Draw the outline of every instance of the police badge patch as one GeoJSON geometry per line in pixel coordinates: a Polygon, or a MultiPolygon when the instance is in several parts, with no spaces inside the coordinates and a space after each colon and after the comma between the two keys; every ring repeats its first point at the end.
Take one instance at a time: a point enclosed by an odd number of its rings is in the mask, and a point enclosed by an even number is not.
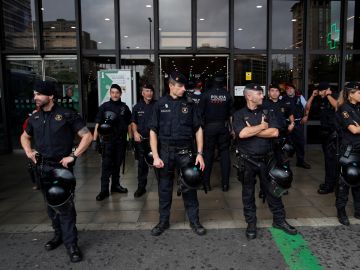
{"type": "Polygon", "coordinates": [[[349,115],[347,111],[344,111],[342,114],[345,119],[349,118],[349,115]]]}
{"type": "Polygon", "coordinates": [[[182,113],[186,114],[187,112],[188,114],[188,108],[187,107],[183,107],[182,109],[182,113]]]}
{"type": "Polygon", "coordinates": [[[59,114],[56,114],[55,117],[56,122],[57,121],[61,121],[63,118],[63,116],[59,114]]]}

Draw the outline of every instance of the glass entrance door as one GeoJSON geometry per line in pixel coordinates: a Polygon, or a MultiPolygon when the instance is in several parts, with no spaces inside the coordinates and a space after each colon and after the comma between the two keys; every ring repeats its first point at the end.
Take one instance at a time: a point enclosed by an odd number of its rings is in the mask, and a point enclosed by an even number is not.
{"type": "MultiPolygon", "coordinates": [[[[160,95],[162,95],[168,91],[168,87],[167,82],[170,74],[175,71],[179,71],[187,77],[189,82],[186,89],[191,91],[195,85],[201,83],[202,87],[202,91],[206,91],[210,87],[216,72],[223,71],[226,75],[228,74],[228,55],[199,55],[195,56],[189,55],[165,55],[160,57],[160,95]]],[[[226,87],[228,87],[229,83],[229,77],[227,75],[226,87]]]]}

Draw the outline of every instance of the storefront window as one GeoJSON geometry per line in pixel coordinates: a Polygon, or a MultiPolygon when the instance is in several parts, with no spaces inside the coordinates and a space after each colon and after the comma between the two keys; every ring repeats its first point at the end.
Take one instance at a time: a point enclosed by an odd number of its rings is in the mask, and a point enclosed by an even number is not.
{"type": "Polygon", "coordinates": [[[274,0],[272,10],[273,10],[272,19],[272,49],[282,49],[286,50],[293,49],[300,49],[303,45],[303,35],[304,19],[305,21],[303,6],[303,1],[279,0],[274,0]]]}
{"type": "Polygon", "coordinates": [[[234,61],[234,68],[235,72],[234,79],[234,88],[235,101],[234,105],[236,109],[238,109],[245,105],[245,100],[243,96],[243,90],[246,84],[251,83],[257,83],[263,86],[266,92],[266,66],[267,58],[265,54],[252,54],[250,55],[239,55],[235,56],[234,61]]]}
{"type": "Polygon", "coordinates": [[[154,49],[153,30],[153,12],[152,1],[144,2],[144,0],[134,0],[130,1],[126,0],[120,0],[120,17],[121,49],[154,49]]]}
{"type": "Polygon", "coordinates": [[[83,96],[85,100],[84,105],[85,103],[85,108],[83,108],[84,116],[87,122],[94,122],[96,114],[98,110],[99,105],[98,104],[98,82],[97,75],[98,71],[106,69],[116,69],[115,60],[115,56],[109,56],[107,57],[101,57],[85,58],[82,63],[83,71],[83,79],[84,77],[83,88],[84,94],[83,96]]]}
{"type": "Polygon", "coordinates": [[[360,35],[358,34],[360,31],[360,1],[348,1],[348,5],[347,24],[346,47],[349,49],[355,49],[359,50],[360,48],[360,35]]]}
{"type": "Polygon", "coordinates": [[[341,1],[310,1],[310,23],[308,29],[309,29],[308,33],[310,42],[310,49],[338,49],[339,45],[340,35],[340,21],[341,1]]]}
{"type": "Polygon", "coordinates": [[[197,48],[228,48],[229,18],[229,8],[228,1],[208,0],[197,0],[197,48]]]}
{"type": "Polygon", "coordinates": [[[360,72],[359,74],[360,66],[360,54],[348,54],[346,57],[346,61],[345,80],[346,82],[353,81],[360,81],[360,72]]]}
{"type": "Polygon", "coordinates": [[[261,0],[255,2],[251,0],[235,0],[234,7],[234,38],[235,48],[244,49],[266,49],[267,27],[267,0],[261,0]]]}
{"type": "Polygon", "coordinates": [[[2,10],[4,30],[5,46],[8,49],[30,49],[35,50],[37,46],[37,36],[35,24],[35,7],[34,0],[24,1],[9,1],[3,0],[2,2],[3,10],[2,10]]]}
{"type": "MultiPolygon", "coordinates": [[[[303,54],[272,54],[272,73],[271,82],[280,84],[280,87],[283,87],[284,83],[290,83],[294,85],[300,92],[303,88],[303,54]]],[[[281,91],[286,89],[282,88],[281,91]]]]}
{"type": "Polygon", "coordinates": [[[115,35],[114,12],[114,0],[104,0],[100,1],[96,0],[82,0],[81,3],[82,25],[82,44],[85,49],[115,49],[115,35]]]}
{"type": "Polygon", "coordinates": [[[180,1],[176,0],[159,0],[159,27],[160,49],[191,49],[191,0],[184,0],[180,1]]]}
{"type": "Polygon", "coordinates": [[[43,0],[42,3],[43,29],[44,47],[47,49],[75,49],[77,44],[76,41],[76,28],[75,15],[74,0],[65,0],[61,1],[51,0],[43,0]]]}

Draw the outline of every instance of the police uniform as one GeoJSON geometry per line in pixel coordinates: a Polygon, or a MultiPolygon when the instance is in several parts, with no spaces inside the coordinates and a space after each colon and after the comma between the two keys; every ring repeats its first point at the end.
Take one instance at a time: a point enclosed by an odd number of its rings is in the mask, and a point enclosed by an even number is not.
{"type": "MultiPolygon", "coordinates": [[[[229,120],[232,114],[232,98],[228,91],[223,87],[222,83],[217,83],[215,79],[214,85],[203,94],[200,101],[200,110],[204,123],[204,158],[205,162],[204,181],[208,189],[211,189],[210,180],[213,163],[215,147],[217,146],[220,156],[221,178],[222,187],[223,191],[228,191],[229,187],[230,165],[230,143],[229,120]]],[[[224,76],[226,75],[219,74],[218,76],[224,76]]]]}
{"type": "Polygon", "coordinates": [[[188,95],[193,101],[195,105],[199,105],[200,104],[201,96],[202,98],[202,93],[200,92],[196,92],[194,91],[193,93],[189,93],[188,95]]]}
{"type": "Polygon", "coordinates": [[[274,101],[270,99],[265,99],[262,106],[264,110],[268,110],[267,111],[275,116],[277,120],[279,127],[280,137],[285,137],[287,133],[288,122],[286,121],[290,118],[288,117],[293,114],[292,109],[293,108],[282,99],[278,99],[277,101],[274,101]]]}
{"type": "MultiPolygon", "coordinates": [[[[325,194],[333,192],[338,177],[337,162],[337,158],[335,154],[337,145],[337,129],[335,108],[331,105],[327,97],[321,98],[321,96],[319,101],[320,116],[320,120],[321,130],[320,135],[323,153],[324,153],[325,167],[325,183],[320,185],[317,193],[325,194]]],[[[319,91],[328,89],[329,87],[327,83],[320,83],[318,89],[319,91]]],[[[335,99],[339,98],[337,94],[330,94],[335,99]]]]}
{"type": "MultiPolygon", "coordinates": [[[[260,185],[263,187],[270,210],[273,214],[273,226],[278,227],[294,235],[294,228],[289,225],[285,219],[285,212],[281,197],[279,198],[272,195],[267,187],[269,183],[269,171],[267,166],[273,155],[272,144],[272,139],[253,136],[246,138],[239,138],[237,147],[241,162],[244,162],[244,172],[242,182],[243,186],[242,193],[245,220],[248,224],[247,235],[250,238],[256,238],[256,225],[257,219],[256,215],[255,192],[256,177],[258,174],[260,181],[260,185]]],[[[260,105],[253,111],[246,106],[235,113],[233,117],[233,128],[238,137],[241,131],[248,126],[248,122],[252,126],[260,125],[264,115],[269,127],[279,129],[279,125],[277,120],[273,113],[263,110],[260,105]]],[[[248,84],[245,89],[262,91],[262,87],[256,84],[248,84]]]]}
{"type": "MultiPolygon", "coordinates": [[[[193,101],[185,96],[174,99],[169,93],[161,97],[154,106],[153,115],[150,128],[157,135],[159,155],[160,159],[164,162],[164,167],[160,169],[156,169],[159,177],[158,182],[159,205],[160,221],[158,225],[152,230],[152,235],[156,236],[160,234],[169,227],[170,210],[172,202],[173,180],[174,172],[189,164],[194,164],[195,156],[193,152],[194,140],[194,136],[201,126],[201,120],[193,101]]],[[[197,234],[204,234],[205,231],[199,222],[199,204],[197,196],[197,192],[194,188],[182,193],[185,208],[188,218],[193,229],[197,234]],[[198,233],[200,228],[202,232],[198,233]]],[[[186,79],[181,73],[172,73],[171,77],[176,83],[186,84],[186,79]]]]}
{"type": "Polygon", "coordinates": [[[306,163],[304,159],[305,155],[305,142],[304,125],[300,123],[304,115],[304,107],[301,101],[302,95],[295,95],[293,98],[285,94],[282,99],[286,105],[290,107],[295,119],[295,125],[293,131],[288,135],[291,141],[295,148],[296,153],[297,161],[296,165],[302,167],[310,169],[310,165],[306,163]]]}
{"type": "Polygon", "coordinates": [[[151,120],[152,116],[153,106],[154,108],[155,101],[151,100],[148,104],[142,99],[133,107],[132,113],[132,117],[131,121],[137,125],[137,130],[142,137],[142,142],[135,142],[136,157],[138,161],[138,190],[142,193],[146,191],[147,177],[149,169],[148,165],[145,160],[144,156],[148,154],[149,147],[149,124],[151,120]]]}
{"type": "MultiPolygon", "coordinates": [[[[351,153],[355,153],[360,154],[360,135],[351,133],[347,128],[351,125],[355,125],[360,123],[360,106],[349,103],[351,102],[346,101],[338,110],[336,114],[341,130],[341,136],[340,157],[346,154],[347,150],[351,153]]],[[[350,188],[347,184],[345,184],[344,180],[340,177],[337,189],[336,196],[336,207],[338,211],[338,216],[340,223],[346,225],[350,224],[347,217],[345,210],[346,205],[348,200],[348,196],[350,188]]],[[[353,198],[353,202],[355,210],[354,217],[360,219],[360,186],[355,186],[351,188],[353,198]]],[[[360,88],[360,84],[356,84],[359,88],[360,88]]]]}
{"type": "Polygon", "coordinates": [[[101,191],[96,199],[98,200],[102,200],[109,195],[109,189],[110,175],[111,177],[111,191],[114,192],[126,193],[128,190],[120,185],[120,167],[125,157],[126,152],[128,127],[131,119],[131,111],[125,103],[120,100],[114,101],[110,99],[109,101],[102,104],[95,119],[96,123],[100,124],[104,122],[105,112],[109,111],[116,114],[116,118],[112,124],[113,126],[113,133],[105,140],[103,140],[102,151],[102,160],[101,191]]]}
{"type": "MultiPolygon", "coordinates": [[[[56,168],[62,167],[59,162],[63,158],[71,155],[75,136],[77,132],[86,126],[82,119],[77,113],[54,104],[51,110],[47,112],[42,110],[36,112],[29,117],[28,125],[25,130],[28,135],[34,138],[36,151],[42,156],[38,162],[37,167],[38,167],[42,191],[45,195],[46,191],[44,187],[48,186],[51,181],[51,171],[56,168]]],[[[55,231],[56,246],[52,243],[48,242],[45,247],[49,250],[55,248],[62,240],[68,250],[74,246],[77,246],[77,242],[76,213],[74,203],[72,203],[70,208],[65,212],[56,213],[51,207],[47,207],[48,216],[52,221],[52,226],[55,231]]]]}

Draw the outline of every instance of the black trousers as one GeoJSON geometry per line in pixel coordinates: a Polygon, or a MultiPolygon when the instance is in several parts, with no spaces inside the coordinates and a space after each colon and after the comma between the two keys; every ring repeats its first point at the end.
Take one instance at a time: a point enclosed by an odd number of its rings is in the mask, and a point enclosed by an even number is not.
{"type": "Polygon", "coordinates": [[[297,163],[301,163],[300,164],[304,162],[305,152],[305,142],[304,125],[300,124],[301,123],[296,123],[295,127],[289,135],[289,138],[294,146],[296,154],[297,162],[297,163]]]}
{"type": "Polygon", "coordinates": [[[275,197],[269,192],[268,187],[269,180],[268,175],[268,170],[266,167],[266,163],[262,161],[256,161],[260,164],[260,168],[246,161],[245,166],[244,179],[243,184],[242,197],[244,208],[244,213],[245,219],[247,223],[256,223],[257,221],[256,213],[255,194],[256,176],[258,176],[260,180],[260,185],[262,189],[265,194],[269,207],[273,215],[273,221],[276,223],[281,223],[285,218],[285,212],[281,197],[279,198],[275,197]]]}
{"type": "Polygon", "coordinates": [[[331,140],[331,133],[330,132],[323,135],[322,140],[322,148],[324,156],[325,164],[325,184],[327,188],[332,189],[335,187],[338,176],[338,173],[339,169],[337,165],[336,148],[336,139],[331,140]]]}
{"type": "Polygon", "coordinates": [[[147,182],[147,178],[149,170],[149,167],[145,160],[145,155],[147,155],[149,150],[149,148],[148,144],[149,144],[148,140],[139,143],[135,141],[135,156],[138,161],[138,187],[141,188],[146,188],[147,182]]]}
{"type": "Polygon", "coordinates": [[[339,177],[339,182],[337,186],[336,193],[336,208],[339,209],[345,208],[348,201],[348,199],[350,188],[352,193],[354,206],[355,212],[356,212],[360,214],[360,186],[354,187],[350,187],[346,185],[342,178],[343,177],[339,177]]]}
{"type": "Polygon", "coordinates": [[[224,123],[212,123],[206,125],[204,129],[204,159],[205,163],[204,178],[204,182],[209,185],[213,163],[215,147],[217,146],[219,152],[220,158],[221,175],[221,179],[222,185],[229,185],[229,180],[231,164],[230,159],[230,149],[229,151],[230,143],[230,136],[229,132],[224,123]]]}
{"type": "MultiPolygon", "coordinates": [[[[47,205],[47,213],[52,222],[52,226],[56,234],[61,235],[65,246],[67,248],[74,244],[77,244],[78,239],[77,234],[78,236],[76,225],[76,215],[75,205],[73,201],[71,205],[66,211],[67,212],[63,212],[57,213],[54,209],[47,205]]],[[[45,165],[38,167],[38,173],[40,177],[41,190],[44,196],[45,202],[46,202],[45,192],[49,187],[52,180],[49,176],[50,172],[56,167],[45,165]]]]}
{"type": "MultiPolygon", "coordinates": [[[[172,202],[173,186],[174,173],[182,167],[189,162],[194,162],[194,157],[188,153],[186,154],[179,154],[175,148],[166,146],[167,145],[160,145],[160,157],[164,163],[164,168],[158,169],[159,180],[158,184],[159,204],[160,222],[168,222],[170,217],[170,211],[172,202]]],[[[189,221],[193,223],[199,221],[199,204],[197,196],[197,190],[192,189],[182,193],[182,197],[184,202],[184,205],[189,221]]],[[[192,147],[189,147],[190,152],[192,147]]]]}
{"type": "Polygon", "coordinates": [[[127,144],[126,139],[115,139],[108,142],[103,142],[102,159],[102,164],[101,187],[101,192],[109,192],[109,188],[110,176],[112,181],[111,186],[115,187],[120,185],[120,167],[125,157],[126,151],[126,146],[127,144]]]}

